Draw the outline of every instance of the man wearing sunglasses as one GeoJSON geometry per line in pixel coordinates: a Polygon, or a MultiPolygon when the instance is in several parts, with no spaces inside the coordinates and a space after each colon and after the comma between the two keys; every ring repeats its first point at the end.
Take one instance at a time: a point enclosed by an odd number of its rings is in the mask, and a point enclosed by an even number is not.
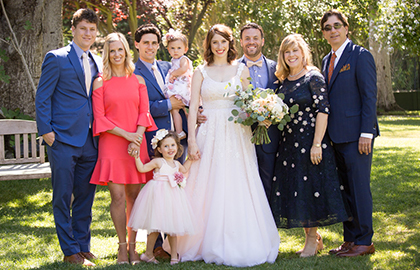
{"type": "Polygon", "coordinates": [[[321,26],[324,37],[331,46],[332,50],[323,60],[322,69],[327,85],[331,110],[328,122],[328,134],[333,142],[336,155],[338,171],[344,188],[344,199],[349,206],[352,218],[343,223],[344,231],[344,242],[340,247],[330,250],[330,254],[335,254],[340,257],[352,257],[374,253],[375,249],[372,240],[373,233],[372,220],[372,198],[370,188],[370,179],[373,144],[374,138],[379,135],[378,124],[376,114],[377,88],[376,66],[373,57],[369,51],[362,47],[355,44],[348,39],[348,22],[346,17],[340,12],[336,10],[330,10],[325,13],[321,20],[321,26]]]}

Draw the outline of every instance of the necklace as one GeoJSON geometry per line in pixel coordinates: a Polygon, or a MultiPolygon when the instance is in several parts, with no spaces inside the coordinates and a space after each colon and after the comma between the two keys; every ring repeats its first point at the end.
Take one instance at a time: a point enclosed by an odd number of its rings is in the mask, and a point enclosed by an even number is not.
{"type": "Polygon", "coordinates": [[[305,67],[303,67],[297,74],[293,75],[289,74],[288,76],[291,78],[293,78],[301,74],[305,69],[305,67]]]}

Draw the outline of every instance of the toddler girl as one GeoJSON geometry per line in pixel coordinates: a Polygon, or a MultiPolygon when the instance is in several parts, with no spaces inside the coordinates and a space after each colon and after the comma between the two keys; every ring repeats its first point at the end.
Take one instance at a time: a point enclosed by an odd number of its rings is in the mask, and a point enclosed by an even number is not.
{"type": "Polygon", "coordinates": [[[187,160],[183,165],[175,159],[181,156],[183,151],[178,135],[174,132],[163,129],[159,129],[152,140],[152,146],[155,151],[155,158],[148,163],[143,164],[139,158],[135,159],[138,171],[143,172],[154,170],[154,177],[141,190],[134,204],[128,224],[133,230],[144,229],[148,231],[146,250],[139,258],[143,261],[157,264],[158,262],[153,255],[153,248],[159,233],[163,232],[167,234],[171,250],[171,265],[180,262],[177,253],[177,235],[193,234],[194,230],[192,209],[183,188],[186,183],[183,173],[187,173],[191,165],[191,160],[187,160]]]}
{"type": "MultiPolygon", "coordinates": [[[[165,79],[165,87],[167,98],[173,95],[179,99],[181,99],[186,106],[189,106],[190,94],[191,81],[193,69],[191,60],[187,56],[183,55],[188,51],[188,42],[187,37],[177,30],[170,29],[164,38],[164,43],[167,47],[167,49],[172,58],[171,62],[172,66],[165,79]]],[[[178,110],[173,110],[171,111],[174,123],[175,130],[181,140],[186,137],[186,135],[182,127],[182,119],[178,110]]],[[[184,111],[187,116],[185,108],[184,111]]]]}

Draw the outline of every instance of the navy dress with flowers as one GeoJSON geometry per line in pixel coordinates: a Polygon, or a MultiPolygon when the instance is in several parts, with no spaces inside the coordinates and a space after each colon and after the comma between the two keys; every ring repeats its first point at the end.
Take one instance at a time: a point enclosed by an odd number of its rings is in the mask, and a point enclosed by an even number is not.
{"type": "Polygon", "coordinates": [[[284,127],[279,146],[279,152],[277,157],[270,204],[278,228],[309,227],[315,227],[328,225],[348,220],[348,215],[342,197],[342,186],[339,181],[333,149],[329,138],[326,132],[321,144],[323,159],[319,165],[312,164],[310,157],[310,152],[313,142],[315,127],[315,121],[318,112],[329,113],[329,104],[325,81],[322,75],[318,71],[312,70],[299,79],[294,81],[285,80],[278,91],[285,94],[285,102],[288,106],[299,105],[299,111],[291,116],[293,120],[284,127]]]}

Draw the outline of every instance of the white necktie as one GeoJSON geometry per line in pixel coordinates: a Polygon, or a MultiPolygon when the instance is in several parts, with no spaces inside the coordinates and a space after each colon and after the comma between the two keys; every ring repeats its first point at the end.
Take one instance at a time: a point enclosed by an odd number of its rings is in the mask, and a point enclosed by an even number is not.
{"type": "Polygon", "coordinates": [[[152,68],[155,78],[163,93],[166,95],[165,87],[164,87],[165,85],[161,74],[157,67],[157,65],[153,65],[152,68]]]}
{"type": "Polygon", "coordinates": [[[88,96],[89,96],[89,93],[92,79],[90,65],[88,60],[88,56],[87,53],[83,53],[83,57],[82,55],[83,61],[83,65],[85,76],[86,91],[88,96]]]}

